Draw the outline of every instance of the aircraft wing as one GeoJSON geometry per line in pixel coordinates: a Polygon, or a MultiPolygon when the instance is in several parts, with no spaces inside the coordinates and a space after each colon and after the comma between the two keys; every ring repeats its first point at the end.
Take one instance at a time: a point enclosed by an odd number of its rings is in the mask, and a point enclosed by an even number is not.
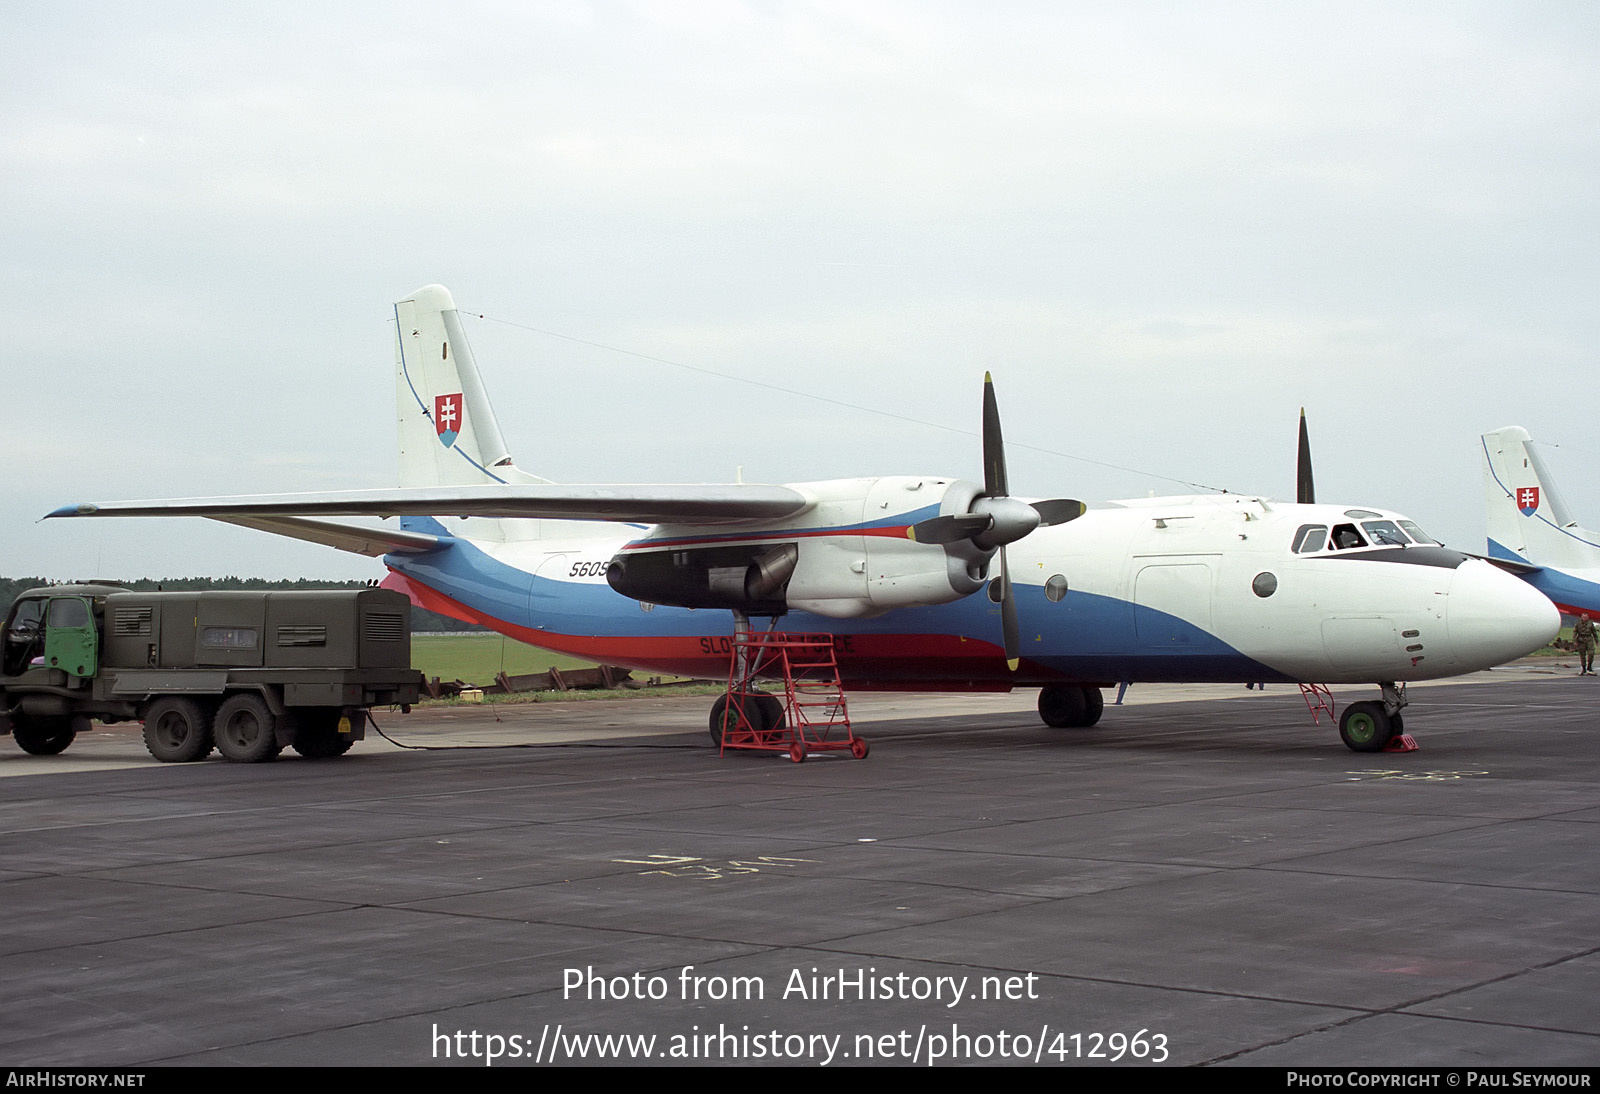
{"type": "MultiPolygon", "coordinates": [[[[499,485],[434,487],[91,503],[63,506],[46,517],[111,516],[204,516],[310,539],[286,527],[268,527],[265,521],[336,516],[395,516],[406,515],[593,520],[655,524],[670,523],[712,524],[781,519],[810,509],[813,501],[790,487],[746,484],[704,485],[499,485]]],[[[333,524],[327,529],[345,534],[362,530],[333,524]]],[[[410,549],[427,549],[416,543],[410,549]]]]}

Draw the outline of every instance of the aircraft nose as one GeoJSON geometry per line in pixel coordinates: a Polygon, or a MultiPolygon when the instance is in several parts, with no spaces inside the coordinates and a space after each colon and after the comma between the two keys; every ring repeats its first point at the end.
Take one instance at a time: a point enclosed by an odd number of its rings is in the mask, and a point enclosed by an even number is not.
{"type": "Polygon", "coordinates": [[[1470,558],[1457,568],[1448,599],[1447,628],[1456,656],[1472,669],[1488,668],[1521,657],[1548,644],[1560,630],[1560,615],[1554,606],[1545,596],[1520,579],[1480,560],[1470,558]]]}

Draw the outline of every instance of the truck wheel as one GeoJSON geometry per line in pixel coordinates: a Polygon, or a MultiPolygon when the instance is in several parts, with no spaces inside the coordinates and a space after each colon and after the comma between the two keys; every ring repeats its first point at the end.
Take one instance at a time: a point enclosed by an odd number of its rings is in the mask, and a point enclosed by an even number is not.
{"type": "Polygon", "coordinates": [[[19,713],[12,716],[12,737],[22,750],[33,755],[55,755],[65,750],[75,739],[76,733],[69,718],[31,718],[19,713]]]}
{"type": "Polygon", "coordinates": [[[256,763],[274,759],[280,750],[276,738],[276,719],[262,699],[254,694],[240,694],[227,699],[218,710],[214,725],[215,744],[226,760],[241,763],[256,763]]]}
{"type": "Polygon", "coordinates": [[[208,713],[195,699],[168,697],[154,702],[144,716],[144,739],[148,752],[161,762],[189,762],[201,760],[209,755],[214,746],[208,713]]]}
{"type": "Polygon", "coordinates": [[[298,726],[292,746],[301,756],[310,759],[329,759],[341,756],[351,748],[354,742],[352,737],[338,733],[338,725],[341,715],[338,709],[300,710],[296,715],[298,726]]]}

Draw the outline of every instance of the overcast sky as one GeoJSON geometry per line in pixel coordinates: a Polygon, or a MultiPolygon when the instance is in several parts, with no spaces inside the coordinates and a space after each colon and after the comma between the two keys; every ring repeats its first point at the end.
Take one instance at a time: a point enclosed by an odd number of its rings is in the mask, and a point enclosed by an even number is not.
{"type": "Polygon", "coordinates": [[[1189,491],[1182,481],[1292,497],[1297,408],[1309,409],[1321,499],[1398,508],[1456,547],[1483,548],[1478,433],[1518,423],[1540,440],[1578,516],[1600,526],[1600,439],[1593,437],[1600,321],[1600,8],[1591,3],[761,3],[97,4],[12,0],[1,8],[9,48],[0,75],[0,275],[13,315],[1,360],[6,398],[0,574],[380,577],[379,562],[200,520],[46,521],[44,511],[80,501],[392,485],[394,479],[392,301],[436,281],[476,316],[466,327],[518,464],[559,481],[779,481],[897,472],[977,476],[981,374],[995,373],[1017,493],[1093,500],[1189,491]],[[653,361],[650,356],[857,405],[856,410],[653,361]]]}

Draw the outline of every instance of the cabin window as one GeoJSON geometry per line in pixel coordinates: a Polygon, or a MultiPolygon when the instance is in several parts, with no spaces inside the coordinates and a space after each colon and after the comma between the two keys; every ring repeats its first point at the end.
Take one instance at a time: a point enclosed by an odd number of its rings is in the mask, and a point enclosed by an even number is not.
{"type": "Polygon", "coordinates": [[[1300,528],[1296,535],[1292,549],[1294,553],[1315,553],[1322,550],[1326,540],[1327,526],[1321,525],[1305,525],[1300,528]]]}
{"type": "Polygon", "coordinates": [[[1263,598],[1270,597],[1276,590],[1278,586],[1278,581],[1275,575],[1270,572],[1262,572],[1255,577],[1252,583],[1252,591],[1259,597],[1263,598]]]}
{"type": "Polygon", "coordinates": [[[1047,599],[1052,602],[1060,602],[1065,596],[1068,590],[1068,583],[1064,575],[1056,574],[1049,578],[1045,584],[1044,589],[1047,599]]]}
{"type": "Polygon", "coordinates": [[[50,601],[47,622],[48,627],[82,627],[88,625],[89,621],[87,604],[79,598],[58,598],[50,601]]]}
{"type": "Polygon", "coordinates": [[[1332,547],[1337,550],[1344,550],[1368,546],[1366,541],[1353,524],[1342,524],[1334,527],[1332,535],[1332,547]]]}

